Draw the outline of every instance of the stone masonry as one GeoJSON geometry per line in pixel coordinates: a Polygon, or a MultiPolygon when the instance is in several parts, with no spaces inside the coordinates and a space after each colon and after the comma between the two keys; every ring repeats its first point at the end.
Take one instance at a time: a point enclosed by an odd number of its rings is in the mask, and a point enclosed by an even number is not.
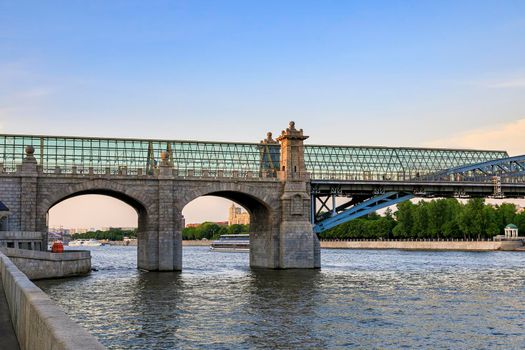
{"type": "Polygon", "coordinates": [[[182,210],[191,201],[201,196],[212,195],[232,200],[247,209],[250,215],[251,240],[250,245],[250,266],[254,268],[318,268],[320,264],[319,242],[312,230],[310,219],[309,181],[304,162],[303,141],[308,137],[291,122],[289,126],[277,139],[281,145],[280,166],[276,177],[215,177],[178,175],[170,161],[168,154],[163,154],[161,163],[153,174],[133,175],[121,174],[117,175],[47,173],[43,173],[34,156],[34,149],[29,144],[26,148],[26,157],[15,173],[0,173],[0,199],[10,210],[9,231],[26,231],[47,233],[47,215],[51,207],[68,198],[86,194],[96,194],[107,195],[121,200],[133,207],[138,213],[138,268],[155,271],[182,270],[182,232],[184,221],[182,210]]]}

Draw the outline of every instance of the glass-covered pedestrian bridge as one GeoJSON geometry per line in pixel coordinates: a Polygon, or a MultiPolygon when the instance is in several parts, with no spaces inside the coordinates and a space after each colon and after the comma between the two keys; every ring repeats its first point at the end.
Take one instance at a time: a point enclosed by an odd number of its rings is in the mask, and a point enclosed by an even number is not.
{"type": "MultiPolygon", "coordinates": [[[[147,175],[154,174],[161,161],[161,153],[173,165],[175,173],[182,176],[272,177],[279,168],[280,144],[211,142],[197,141],[127,139],[9,135],[0,135],[0,166],[3,172],[14,172],[25,156],[25,146],[32,145],[35,150],[34,155],[44,173],[72,173],[147,175]]],[[[509,157],[506,151],[493,151],[445,149],[311,145],[305,145],[305,163],[311,178],[315,180],[373,180],[404,181],[458,166],[484,162],[491,160],[509,157]]]]}

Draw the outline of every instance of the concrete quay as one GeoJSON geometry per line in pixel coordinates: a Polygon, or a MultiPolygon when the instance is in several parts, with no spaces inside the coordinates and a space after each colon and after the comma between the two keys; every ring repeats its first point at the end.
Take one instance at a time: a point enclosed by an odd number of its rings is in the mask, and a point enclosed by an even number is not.
{"type": "Polygon", "coordinates": [[[210,246],[213,240],[183,240],[182,243],[183,246],[210,246]]]}
{"type": "MultiPolygon", "coordinates": [[[[519,241],[392,241],[370,240],[323,240],[319,242],[322,249],[389,249],[412,250],[441,250],[464,251],[495,251],[499,250],[506,251],[525,251],[525,246],[519,241]]],[[[211,246],[212,240],[183,240],[183,246],[211,246]]]]}
{"type": "Polygon", "coordinates": [[[440,250],[463,251],[495,251],[499,250],[512,251],[519,250],[524,244],[520,241],[390,241],[372,240],[368,241],[350,240],[348,241],[326,240],[320,242],[321,248],[330,249],[389,249],[412,250],[440,250]]]}
{"type": "Polygon", "coordinates": [[[39,251],[1,247],[0,251],[8,257],[29,279],[33,280],[51,278],[58,278],[84,275],[90,273],[91,269],[91,256],[90,251],[76,251],[68,250],[61,253],[55,253],[44,251],[39,251]]]}
{"type": "MultiPolygon", "coordinates": [[[[6,255],[0,252],[0,270],[1,284],[5,292],[5,298],[9,311],[9,315],[20,349],[25,350],[75,350],[80,349],[101,350],[106,348],[98,340],[69,318],[64,312],[60,310],[46,294],[28,279],[6,255]]],[[[1,317],[0,326],[6,326],[5,317],[1,317]]],[[[1,349],[10,349],[2,345],[1,349]]],[[[2,336],[1,341],[5,341],[2,336]]]]}

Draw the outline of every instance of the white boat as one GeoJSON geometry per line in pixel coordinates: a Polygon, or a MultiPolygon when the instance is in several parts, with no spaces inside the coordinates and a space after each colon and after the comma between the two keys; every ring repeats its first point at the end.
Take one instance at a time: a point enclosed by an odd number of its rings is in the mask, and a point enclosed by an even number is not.
{"type": "Polygon", "coordinates": [[[235,252],[249,252],[249,234],[229,234],[227,235],[221,235],[219,239],[212,242],[210,249],[214,251],[235,252]]]}
{"type": "Polygon", "coordinates": [[[95,239],[91,239],[87,240],[79,239],[80,240],[75,240],[68,243],[68,246],[87,246],[91,247],[102,246],[103,244],[95,239]]]}

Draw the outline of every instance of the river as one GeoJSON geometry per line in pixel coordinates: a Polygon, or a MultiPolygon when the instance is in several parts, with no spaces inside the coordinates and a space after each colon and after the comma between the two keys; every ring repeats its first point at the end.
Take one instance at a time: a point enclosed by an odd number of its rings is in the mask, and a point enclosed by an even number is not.
{"type": "Polygon", "coordinates": [[[322,269],[309,271],[287,270],[250,270],[248,253],[211,253],[207,247],[184,247],[183,256],[184,269],[182,273],[165,273],[142,272],[136,269],[136,247],[103,246],[91,248],[94,268],[99,270],[85,277],[38,281],[38,285],[71,317],[93,334],[110,349],[176,349],[180,348],[225,349],[258,349],[381,348],[481,349],[486,348],[516,349],[525,347],[525,253],[505,252],[444,252],[377,250],[322,250],[322,269]]]}

